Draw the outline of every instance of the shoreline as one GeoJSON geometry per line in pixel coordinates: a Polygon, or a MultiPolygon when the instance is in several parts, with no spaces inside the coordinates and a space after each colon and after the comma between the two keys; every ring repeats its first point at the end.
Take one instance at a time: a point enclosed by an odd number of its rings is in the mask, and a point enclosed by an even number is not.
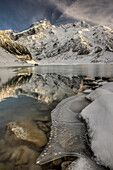
{"type": "Polygon", "coordinates": [[[85,65],[113,65],[113,63],[76,63],[72,64],[60,63],[53,63],[45,64],[47,63],[41,64],[43,63],[38,63],[38,65],[33,64],[29,64],[25,63],[27,64],[23,64],[11,65],[0,65],[0,69],[5,68],[10,68],[25,67],[33,67],[37,66],[35,67],[40,66],[70,66],[85,65]]]}

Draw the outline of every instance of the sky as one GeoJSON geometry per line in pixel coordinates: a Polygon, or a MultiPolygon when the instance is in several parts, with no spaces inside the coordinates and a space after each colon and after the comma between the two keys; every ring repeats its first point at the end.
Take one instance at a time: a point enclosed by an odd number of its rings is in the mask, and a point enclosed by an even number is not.
{"type": "Polygon", "coordinates": [[[50,20],[51,23],[57,25],[66,23],[71,22],[79,21],[83,20],[93,25],[106,25],[113,28],[113,0],[0,0],[0,30],[3,29],[11,29],[14,31],[19,31],[23,30],[27,28],[32,24],[42,19],[46,19],[50,20]]]}

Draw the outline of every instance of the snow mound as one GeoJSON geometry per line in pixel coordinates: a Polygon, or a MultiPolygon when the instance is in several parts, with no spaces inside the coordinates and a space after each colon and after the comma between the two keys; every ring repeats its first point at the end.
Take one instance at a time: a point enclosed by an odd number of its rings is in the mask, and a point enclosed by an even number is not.
{"type": "Polygon", "coordinates": [[[96,100],[97,98],[103,95],[112,94],[113,94],[113,93],[105,89],[99,88],[96,89],[96,90],[92,92],[88,95],[87,94],[86,98],[92,101],[96,100]]]}
{"type": "Polygon", "coordinates": [[[107,90],[111,92],[113,92],[113,82],[110,82],[106,84],[101,87],[102,88],[107,90]]]}
{"type": "MultiPolygon", "coordinates": [[[[98,98],[84,109],[81,113],[81,115],[85,120],[87,124],[89,129],[88,131],[90,139],[90,142],[91,148],[98,163],[110,168],[113,169],[113,102],[112,104],[113,98],[113,94],[107,94],[98,98]]],[[[104,88],[111,89],[113,88],[111,86],[105,85],[104,88]]],[[[111,83],[108,84],[111,85],[111,83]]]]}
{"type": "Polygon", "coordinates": [[[103,168],[98,166],[98,164],[97,166],[95,162],[86,157],[81,157],[76,160],[77,161],[72,162],[72,164],[66,169],[69,170],[106,170],[103,168]]]}

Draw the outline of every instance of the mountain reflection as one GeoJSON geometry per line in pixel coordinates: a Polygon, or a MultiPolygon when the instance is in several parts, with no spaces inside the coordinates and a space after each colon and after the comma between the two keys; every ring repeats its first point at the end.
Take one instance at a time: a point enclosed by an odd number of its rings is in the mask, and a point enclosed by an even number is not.
{"type": "Polygon", "coordinates": [[[4,82],[0,88],[0,101],[1,101],[5,98],[7,98],[11,96],[12,96],[16,89],[20,88],[22,85],[28,83],[32,75],[32,73],[20,73],[18,74],[6,82],[4,85],[4,82]]]}

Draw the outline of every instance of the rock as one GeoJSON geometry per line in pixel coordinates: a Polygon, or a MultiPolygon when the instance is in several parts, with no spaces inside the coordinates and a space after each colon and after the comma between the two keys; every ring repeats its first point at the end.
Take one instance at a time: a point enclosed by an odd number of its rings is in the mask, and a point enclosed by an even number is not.
{"type": "Polygon", "coordinates": [[[22,143],[27,144],[31,147],[33,146],[37,148],[38,149],[44,147],[47,143],[47,138],[45,134],[42,130],[38,129],[35,123],[34,122],[26,121],[23,121],[19,122],[11,122],[6,125],[6,140],[7,140],[11,143],[15,142],[15,143],[19,141],[22,143]]]}
{"type": "Polygon", "coordinates": [[[7,166],[6,167],[6,163],[0,163],[0,170],[12,170],[12,168],[11,168],[7,166]]]}
{"type": "Polygon", "coordinates": [[[88,81],[92,82],[96,80],[95,79],[87,77],[83,79],[85,80],[83,81],[88,81]]]}
{"type": "Polygon", "coordinates": [[[46,125],[47,124],[45,124],[42,122],[37,122],[38,127],[45,132],[48,132],[49,130],[46,125]]]}
{"type": "Polygon", "coordinates": [[[66,161],[61,164],[62,170],[66,170],[68,166],[73,162],[71,161],[66,161]]]}
{"type": "Polygon", "coordinates": [[[0,31],[0,46],[9,52],[13,54],[19,58],[25,61],[30,60],[32,59],[31,55],[28,49],[23,45],[19,44],[20,43],[13,40],[11,40],[9,36],[4,32],[6,31],[0,31]]]}
{"type": "Polygon", "coordinates": [[[109,78],[108,82],[113,82],[113,78],[109,78]]]}
{"type": "Polygon", "coordinates": [[[109,77],[102,77],[103,82],[104,81],[107,81],[111,78],[109,77]]]}
{"type": "Polygon", "coordinates": [[[95,53],[100,53],[102,50],[102,48],[98,46],[95,48],[95,53]]]}
{"type": "Polygon", "coordinates": [[[35,121],[39,121],[46,122],[50,121],[50,116],[39,116],[41,117],[37,117],[33,120],[35,121]]]}
{"type": "MultiPolygon", "coordinates": [[[[23,169],[26,168],[27,164],[30,168],[31,167],[34,165],[35,168],[36,166],[36,159],[39,155],[39,153],[34,150],[31,149],[24,145],[20,145],[22,146],[8,148],[8,151],[4,154],[3,155],[5,158],[10,152],[10,158],[8,159],[6,159],[6,161],[11,163],[13,166],[13,167],[17,166],[15,167],[19,167],[23,165],[24,165],[23,169]]],[[[0,156],[1,158],[2,156],[2,155],[0,156]]]]}
{"type": "Polygon", "coordinates": [[[6,168],[5,169],[5,164],[1,163],[0,164],[0,170],[5,170],[6,168]]]}
{"type": "Polygon", "coordinates": [[[9,160],[11,156],[11,152],[6,152],[7,153],[3,153],[1,156],[0,154],[0,162],[5,162],[9,160]]]}
{"type": "MultiPolygon", "coordinates": [[[[5,163],[7,162],[3,163],[0,163],[0,170],[13,170],[13,165],[10,163],[5,163]]],[[[15,170],[15,169],[14,168],[14,170],[15,170]]]]}
{"type": "Polygon", "coordinates": [[[4,147],[5,146],[5,142],[2,138],[0,141],[0,148],[1,146],[0,151],[1,153],[1,151],[4,147]]]}
{"type": "Polygon", "coordinates": [[[23,153],[20,160],[16,161],[15,165],[19,165],[28,164],[29,161],[27,156],[26,153],[23,153]]]}
{"type": "Polygon", "coordinates": [[[39,165],[31,165],[29,169],[30,170],[42,170],[42,167],[39,165]]]}
{"type": "Polygon", "coordinates": [[[45,124],[49,127],[51,127],[52,123],[50,122],[49,122],[45,124]]]}
{"type": "Polygon", "coordinates": [[[95,80],[101,80],[101,78],[97,76],[96,75],[95,80]]]}
{"type": "MultiPolygon", "coordinates": [[[[13,167],[13,170],[29,170],[29,165],[21,165],[13,167]]],[[[11,170],[12,170],[12,169],[11,168],[11,170]]]]}
{"type": "Polygon", "coordinates": [[[92,92],[92,90],[91,89],[87,89],[83,92],[86,94],[88,94],[92,92]]]}
{"type": "Polygon", "coordinates": [[[55,160],[52,162],[54,166],[60,166],[61,162],[62,164],[62,159],[60,158],[56,160],[55,160]]]}

